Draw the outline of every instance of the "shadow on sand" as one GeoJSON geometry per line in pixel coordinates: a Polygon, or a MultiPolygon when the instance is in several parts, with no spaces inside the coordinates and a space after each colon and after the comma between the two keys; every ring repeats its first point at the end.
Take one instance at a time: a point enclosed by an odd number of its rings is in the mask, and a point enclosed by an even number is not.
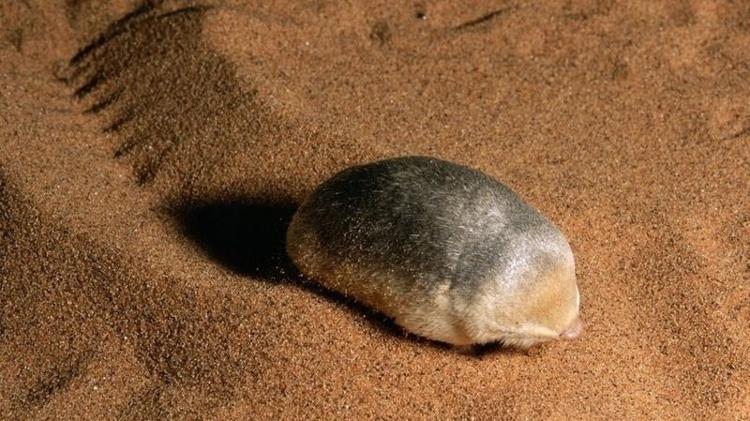
{"type": "Polygon", "coordinates": [[[184,233],[214,260],[237,274],[249,276],[271,282],[282,282],[292,279],[298,279],[300,275],[285,252],[285,242],[286,230],[296,209],[296,204],[284,202],[280,203],[231,201],[218,201],[186,206],[178,210],[177,215],[184,233]]]}

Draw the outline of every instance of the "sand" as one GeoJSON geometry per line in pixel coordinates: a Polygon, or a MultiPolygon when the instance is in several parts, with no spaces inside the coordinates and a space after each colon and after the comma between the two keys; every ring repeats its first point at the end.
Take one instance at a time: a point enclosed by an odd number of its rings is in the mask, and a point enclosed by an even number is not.
{"type": "Polygon", "coordinates": [[[750,3],[739,1],[553,1],[534,4],[507,1],[341,2],[296,2],[56,1],[8,0],[0,3],[0,418],[68,419],[253,418],[700,419],[750,419],[750,19],[750,3]],[[577,341],[548,343],[525,354],[487,346],[472,356],[405,334],[386,319],[299,278],[284,256],[284,232],[293,209],[319,182],[348,165],[403,154],[433,155],[476,167],[503,181],[558,225],[574,247],[586,331],[577,341]]]}

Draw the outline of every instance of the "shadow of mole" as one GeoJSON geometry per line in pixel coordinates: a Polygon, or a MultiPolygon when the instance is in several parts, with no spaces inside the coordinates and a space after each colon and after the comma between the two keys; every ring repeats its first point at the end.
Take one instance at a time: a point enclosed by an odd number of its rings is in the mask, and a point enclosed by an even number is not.
{"type": "MultiPolygon", "coordinates": [[[[300,273],[286,253],[286,231],[298,206],[294,202],[276,201],[229,200],[204,202],[182,206],[172,210],[183,233],[196,244],[213,260],[237,274],[273,283],[288,283],[340,305],[352,313],[360,315],[372,326],[389,335],[446,351],[453,350],[452,346],[410,334],[397,325],[392,319],[337,292],[323,287],[300,273]]],[[[468,355],[481,358],[489,354],[515,353],[499,344],[488,344],[474,347],[468,355]]]]}
{"type": "Polygon", "coordinates": [[[271,282],[280,282],[299,277],[299,273],[286,255],[285,246],[286,230],[297,207],[296,204],[283,202],[258,203],[238,201],[218,201],[185,206],[177,211],[178,219],[185,234],[198,245],[214,260],[237,274],[254,277],[271,282]]]}

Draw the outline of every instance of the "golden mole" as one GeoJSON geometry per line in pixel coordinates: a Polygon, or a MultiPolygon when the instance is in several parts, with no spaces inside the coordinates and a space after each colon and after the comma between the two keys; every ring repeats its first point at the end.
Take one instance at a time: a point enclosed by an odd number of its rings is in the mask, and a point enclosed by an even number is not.
{"type": "Polygon", "coordinates": [[[567,240],[555,226],[503,184],[474,169],[431,157],[409,156],[378,161],[345,169],[323,183],[309,195],[294,215],[287,233],[287,253],[303,274],[325,286],[385,314],[406,330],[429,339],[461,346],[497,342],[522,348],[553,339],[576,337],[582,328],[578,318],[579,300],[573,255],[567,240]]]}

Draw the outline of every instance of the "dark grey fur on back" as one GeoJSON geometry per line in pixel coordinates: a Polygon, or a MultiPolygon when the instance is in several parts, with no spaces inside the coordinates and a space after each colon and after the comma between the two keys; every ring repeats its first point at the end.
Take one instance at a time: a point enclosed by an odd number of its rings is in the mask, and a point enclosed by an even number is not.
{"type": "Polygon", "coordinates": [[[478,284],[520,265],[530,267],[528,259],[541,260],[555,259],[544,252],[555,248],[543,245],[563,238],[558,231],[540,214],[520,200],[511,190],[488,176],[467,167],[432,158],[412,156],[381,161],[344,170],[320,186],[303,207],[302,211],[314,230],[322,248],[333,260],[366,267],[383,272],[397,272],[398,278],[414,284],[406,287],[428,291],[447,281],[451,288],[470,293],[477,290],[478,284]],[[520,247],[530,242],[541,245],[532,249],[520,247]]]}

